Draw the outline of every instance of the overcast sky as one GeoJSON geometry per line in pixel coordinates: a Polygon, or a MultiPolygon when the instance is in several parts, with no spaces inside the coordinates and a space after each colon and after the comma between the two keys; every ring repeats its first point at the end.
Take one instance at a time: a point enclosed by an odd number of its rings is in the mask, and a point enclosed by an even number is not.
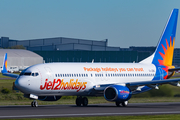
{"type": "MultiPolygon", "coordinates": [[[[84,39],[97,40],[101,40],[108,39],[108,46],[114,46],[124,48],[131,46],[156,46],[160,37],[164,27],[173,8],[180,8],[180,0],[0,0],[0,37],[8,37],[11,39],[20,40],[24,40],[41,38],[64,37],[84,39]]],[[[180,19],[179,17],[176,35],[176,41],[175,48],[180,47],[180,19]]]]}

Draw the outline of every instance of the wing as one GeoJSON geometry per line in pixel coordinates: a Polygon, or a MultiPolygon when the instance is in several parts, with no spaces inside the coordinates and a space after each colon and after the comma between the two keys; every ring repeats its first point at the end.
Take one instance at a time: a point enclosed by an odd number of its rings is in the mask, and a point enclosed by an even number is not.
{"type": "Polygon", "coordinates": [[[170,79],[158,80],[148,81],[134,82],[126,83],[126,86],[132,87],[130,86],[136,86],[149,85],[156,85],[169,84],[171,83],[180,81],[180,78],[176,78],[178,79],[170,79]]]}
{"type": "MultiPolygon", "coordinates": [[[[180,88],[180,84],[178,83],[180,80],[180,78],[176,78],[178,79],[170,79],[158,80],[148,81],[132,82],[127,83],[123,84],[117,83],[116,86],[117,84],[121,85],[126,86],[132,91],[132,94],[136,94],[138,92],[136,91],[141,91],[141,88],[145,86],[147,86],[151,88],[158,89],[159,89],[158,86],[164,84],[170,84],[175,86],[179,86],[180,88]]],[[[99,91],[104,91],[106,87],[107,87],[111,85],[115,85],[116,84],[106,84],[104,85],[97,85],[93,87],[94,90],[99,91]]]]}
{"type": "Polygon", "coordinates": [[[7,69],[7,52],[4,57],[3,66],[1,71],[4,76],[13,77],[11,78],[16,78],[20,75],[16,74],[13,74],[8,72],[7,69]]]}

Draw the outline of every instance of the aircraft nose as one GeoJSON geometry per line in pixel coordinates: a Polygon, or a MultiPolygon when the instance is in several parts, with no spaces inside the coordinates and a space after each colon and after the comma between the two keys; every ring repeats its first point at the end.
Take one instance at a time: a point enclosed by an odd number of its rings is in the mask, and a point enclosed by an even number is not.
{"type": "Polygon", "coordinates": [[[22,89],[26,87],[27,85],[25,84],[27,84],[26,80],[25,80],[20,77],[16,79],[15,83],[15,87],[22,91],[22,89]]]}

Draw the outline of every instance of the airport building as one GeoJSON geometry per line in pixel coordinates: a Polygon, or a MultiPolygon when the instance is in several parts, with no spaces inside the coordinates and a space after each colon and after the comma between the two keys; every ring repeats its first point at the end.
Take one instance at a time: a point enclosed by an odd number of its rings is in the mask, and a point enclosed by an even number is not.
{"type": "MultiPolygon", "coordinates": [[[[32,51],[43,57],[43,58],[46,63],[53,62],[92,62],[94,59],[94,62],[138,62],[149,56],[155,51],[155,47],[138,47],[132,46],[128,48],[124,48],[108,46],[108,41],[107,39],[99,41],[95,40],[78,39],[72,38],[59,37],[53,38],[36,39],[28,40],[16,40],[10,39],[7,37],[1,37],[0,40],[0,48],[8,48],[14,46],[20,45],[24,46],[27,50],[32,51]]],[[[179,48],[175,48],[174,52],[173,65],[180,66],[180,50],[179,48]]]]}
{"type": "Polygon", "coordinates": [[[145,52],[129,51],[33,51],[43,57],[46,63],[57,62],[93,62],[91,61],[98,62],[109,62],[107,63],[114,62],[126,62],[130,63],[134,62],[138,62],[149,56],[149,52],[145,52]]]}
{"type": "Polygon", "coordinates": [[[44,58],[45,62],[49,63],[50,62],[90,62],[93,60],[96,62],[136,62],[140,61],[151,54],[148,52],[144,52],[140,51],[140,52],[129,49],[130,48],[111,47],[107,45],[108,41],[107,39],[99,41],[91,40],[80,39],[70,38],[59,37],[55,38],[33,39],[34,40],[14,40],[10,39],[7,37],[1,37],[0,42],[0,47],[3,48],[8,48],[13,46],[22,45],[28,50],[32,51],[38,54],[44,58]]]}
{"type": "Polygon", "coordinates": [[[79,51],[77,50],[84,51],[119,51],[120,49],[120,47],[111,47],[107,46],[108,39],[100,41],[90,40],[81,39],[69,38],[60,37],[54,38],[37,39],[29,40],[14,40],[10,39],[7,37],[1,37],[0,42],[0,47],[2,48],[6,48],[18,45],[23,45],[27,50],[34,51],[71,51],[79,51]]]}

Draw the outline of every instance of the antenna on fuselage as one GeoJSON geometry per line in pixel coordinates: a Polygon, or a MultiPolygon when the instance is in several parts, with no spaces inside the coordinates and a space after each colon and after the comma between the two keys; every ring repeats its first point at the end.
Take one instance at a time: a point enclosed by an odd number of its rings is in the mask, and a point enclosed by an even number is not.
{"type": "Polygon", "coordinates": [[[92,63],[94,63],[94,59],[92,59],[92,63]]]}

